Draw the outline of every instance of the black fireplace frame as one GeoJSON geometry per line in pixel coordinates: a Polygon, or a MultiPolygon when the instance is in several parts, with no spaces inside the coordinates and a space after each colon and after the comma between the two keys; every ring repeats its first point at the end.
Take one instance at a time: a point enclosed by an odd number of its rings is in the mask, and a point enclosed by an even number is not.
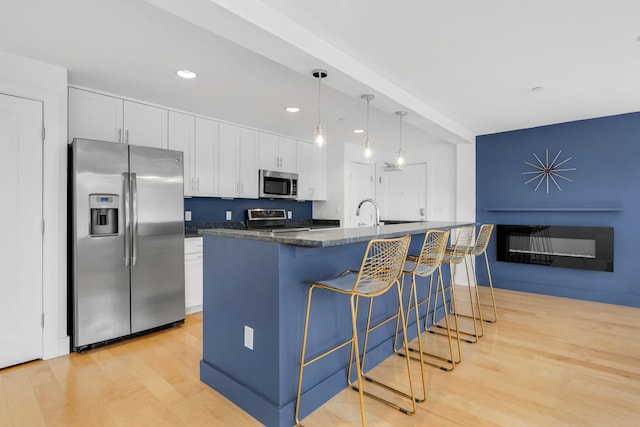
{"type": "Polygon", "coordinates": [[[531,264],[556,267],[611,272],[614,272],[614,229],[610,227],[535,225],[525,225],[497,224],[496,229],[496,257],[497,261],[516,263],[531,264]],[[559,253],[543,250],[533,250],[529,251],[509,247],[510,243],[514,241],[513,237],[520,241],[527,238],[535,238],[537,242],[550,242],[554,239],[566,239],[595,240],[595,256],[585,256],[559,253]]]}

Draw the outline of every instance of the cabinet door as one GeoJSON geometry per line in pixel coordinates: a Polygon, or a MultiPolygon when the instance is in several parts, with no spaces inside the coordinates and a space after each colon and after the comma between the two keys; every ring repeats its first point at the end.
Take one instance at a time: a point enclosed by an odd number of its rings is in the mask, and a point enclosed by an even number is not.
{"type": "Polygon", "coordinates": [[[258,132],[250,129],[241,128],[240,133],[239,169],[240,196],[244,198],[258,198],[259,190],[258,143],[258,132]]]}
{"type": "Polygon", "coordinates": [[[194,178],[193,165],[194,149],[193,151],[194,141],[194,134],[195,120],[194,116],[176,112],[170,110],[169,115],[169,125],[168,148],[172,150],[183,151],[184,195],[189,196],[196,195],[197,184],[194,178]]]}
{"type": "Polygon", "coordinates": [[[185,303],[186,313],[189,314],[202,310],[203,300],[203,256],[201,251],[200,253],[185,254],[185,303]]]}
{"type": "Polygon", "coordinates": [[[213,197],[218,196],[219,192],[218,187],[218,158],[219,136],[219,129],[218,122],[212,120],[200,118],[196,118],[195,127],[194,174],[197,190],[196,195],[201,196],[213,197]]]}
{"type": "Polygon", "coordinates": [[[296,157],[296,152],[297,142],[291,138],[279,137],[278,151],[279,159],[279,170],[286,172],[297,172],[296,157]]]}
{"type": "Polygon", "coordinates": [[[310,172],[309,167],[311,148],[311,144],[299,140],[297,143],[297,161],[296,159],[298,178],[298,200],[310,200],[310,172]]]}
{"type": "Polygon", "coordinates": [[[238,197],[239,193],[238,166],[238,152],[240,133],[240,128],[235,126],[224,123],[219,123],[218,173],[218,179],[219,193],[220,197],[238,197]]]}
{"type": "Polygon", "coordinates": [[[74,88],[69,88],[68,99],[69,118],[68,139],[70,143],[75,138],[93,139],[112,142],[123,142],[123,103],[122,99],[112,97],[74,88]]]}
{"type": "Polygon", "coordinates": [[[278,137],[275,135],[263,132],[259,132],[259,169],[275,171],[279,170],[278,137]]]}
{"type": "Polygon", "coordinates": [[[161,148],[167,148],[167,134],[168,110],[156,107],[129,101],[124,101],[124,118],[125,142],[134,145],[161,148]]]}
{"type": "Polygon", "coordinates": [[[309,164],[309,184],[312,200],[326,200],[327,196],[327,156],[326,147],[318,148],[314,145],[312,145],[309,164]]]}

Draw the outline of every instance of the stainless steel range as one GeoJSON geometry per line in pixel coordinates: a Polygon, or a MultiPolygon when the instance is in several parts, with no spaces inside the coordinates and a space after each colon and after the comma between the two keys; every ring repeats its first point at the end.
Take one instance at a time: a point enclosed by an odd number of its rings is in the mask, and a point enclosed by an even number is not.
{"type": "Polygon", "coordinates": [[[300,226],[291,227],[287,225],[286,211],[283,209],[266,209],[256,208],[256,209],[247,209],[247,229],[274,232],[288,232],[295,231],[310,230],[310,227],[298,227],[300,226]]]}

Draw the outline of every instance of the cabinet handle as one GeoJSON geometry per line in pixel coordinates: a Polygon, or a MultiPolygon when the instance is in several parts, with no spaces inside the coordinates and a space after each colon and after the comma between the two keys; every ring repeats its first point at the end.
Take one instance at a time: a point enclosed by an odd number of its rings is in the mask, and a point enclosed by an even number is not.
{"type": "Polygon", "coordinates": [[[122,128],[118,128],[118,142],[121,143],[122,143],[122,128]]]}
{"type": "Polygon", "coordinates": [[[126,130],[125,132],[125,136],[126,144],[129,144],[129,130],[126,130]]]}
{"type": "Polygon", "coordinates": [[[199,178],[200,177],[196,178],[197,186],[197,190],[198,192],[200,188],[199,183],[199,178]]]}

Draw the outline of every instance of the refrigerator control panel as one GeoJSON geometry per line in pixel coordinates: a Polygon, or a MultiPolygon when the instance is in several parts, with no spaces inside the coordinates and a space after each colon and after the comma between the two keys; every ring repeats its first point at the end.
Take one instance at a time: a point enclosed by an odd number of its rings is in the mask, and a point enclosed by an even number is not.
{"type": "Polygon", "coordinates": [[[109,209],[118,208],[119,199],[119,195],[109,194],[90,194],[90,209],[109,209]]]}

